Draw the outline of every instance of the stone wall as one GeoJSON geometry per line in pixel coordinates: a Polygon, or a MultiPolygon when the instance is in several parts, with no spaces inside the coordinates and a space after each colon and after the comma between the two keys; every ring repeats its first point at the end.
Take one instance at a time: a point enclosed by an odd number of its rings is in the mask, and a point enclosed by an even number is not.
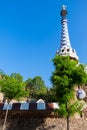
{"type": "MultiPolygon", "coordinates": [[[[48,111],[49,112],[41,111],[43,112],[38,112],[32,111],[34,112],[30,111],[32,112],[22,111],[24,112],[18,112],[8,113],[8,116],[6,124],[6,129],[4,130],[66,130],[66,119],[62,118],[58,118],[48,111]]],[[[70,130],[87,130],[87,119],[83,116],[82,118],[77,116],[75,117],[70,118],[70,130]]],[[[1,112],[3,113],[0,113],[0,130],[2,130],[3,122],[4,124],[5,113],[1,112]]]]}

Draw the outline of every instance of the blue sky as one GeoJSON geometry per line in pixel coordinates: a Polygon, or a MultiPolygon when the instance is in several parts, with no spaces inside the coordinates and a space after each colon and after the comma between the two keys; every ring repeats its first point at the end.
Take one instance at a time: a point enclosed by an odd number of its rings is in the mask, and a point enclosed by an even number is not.
{"type": "Polygon", "coordinates": [[[53,59],[55,55],[57,48],[58,50],[60,45],[61,29],[61,18],[60,13],[61,7],[63,4],[67,5],[68,15],[68,25],[70,37],[71,44],[72,46],[76,51],[81,63],[83,63],[87,64],[87,0],[35,0],[2,0],[4,1],[0,1],[0,68],[3,69],[6,74],[10,74],[13,72],[19,73],[23,76],[25,81],[28,77],[32,78],[38,75],[41,76],[47,86],[49,87],[51,86],[50,81],[51,73],[53,72],[54,68],[51,59],[53,59]]]}

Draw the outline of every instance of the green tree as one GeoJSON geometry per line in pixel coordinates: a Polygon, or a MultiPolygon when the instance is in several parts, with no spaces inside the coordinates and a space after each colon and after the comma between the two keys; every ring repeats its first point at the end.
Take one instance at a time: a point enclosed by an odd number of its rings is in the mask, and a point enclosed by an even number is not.
{"type": "Polygon", "coordinates": [[[7,98],[9,100],[14,99],[18,99],[25,94],[25,87],[23,82],[18,82],[15,78],[8,76],[4,77],[6,78],[0,80],[1,91],[4,93],[5,98],[7,98]]]}
{"type": "Polygon", "coordinates": [[[39,94],[44,93],[42,94],[46,93],[46,89],[47,89],[44,82],[40,76],[35,76],[37,77],[33,78],[33,85],[37,94],[39,94]]]}
{"type": "Polygon", "coordinates": [[[19,101],[19,98],[25,95],[25,90],[24,83],[22,81],[18,82],[20,81],[15,78],[11,76],[7,76],[7,74],[4,79],[3,77],[0,81],[1,90],[4,94],[5,98],[8,100],[8,104],[5,116],[5,122],[4,120],[3,130],[5,129],[8,112],[8,110],[9,104],[11,99],[18,99],[19,101]]]}
{"type": "Polygon", "coordinates": [[[23,76],[21,74],[17,73],[11,73],[10,77],[14,78],[19,82],[23,82],[23,76]]]}
{"type": "Polygon", "coordinates": [[[33,84],[33,79],[32,78],[28,78],[25,82],[26,86],[27,87],[25,87],[28,94],[27,97],[28,100],[30,101],[33,96],[34,90],[35,90],[33,84]]]}
{"type": "Polygon", "coordinates": [[[26,89],[28,90],[29,88],[30,92],[33,88],[34,89],[33,83],[33,79],[32,78],[28,78],[26,81],[26,89]]]}
{"type": "Polygon", "coordinates": [[[29,97],[32,98],[39,99],[40,98],[44,98],[45,95],[47,91],[47,87],[46,87],[44,82],[40,76],[38,76],[34,77],[32,80],[32,78],[28,78],[28,80],[26,80],[26,88],[29,92],[29,97]]]}
{"type": "Polygon", "coordinates": [[[67,130],[69,130],[69,116],[75,113],[76,112],[81,112],[82,105],[77,101],[75,99],[75,86],[78,86],[83,84],[86,83],[87,76],[85,70],[84,72],[84,67],[83,65],[79,65],[77,61],[73,60],[69,60],[71,59],[68,57],[64,57],[56,55],[54,59],[53,60],[54,65],[55,69],[53,73],[52,74],[51,80],[56,92],[56,98],[59,103],[60,107],[60,110],[59,108],[58,113],[59,115],[67,117],[67,130]]]}

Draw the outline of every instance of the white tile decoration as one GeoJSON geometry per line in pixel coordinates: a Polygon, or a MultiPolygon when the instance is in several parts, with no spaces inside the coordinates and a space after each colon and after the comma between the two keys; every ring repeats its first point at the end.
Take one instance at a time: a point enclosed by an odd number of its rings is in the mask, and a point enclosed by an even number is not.
{"type": "Polygon", "coordinates": [[[54,107],[54,109],[59,109],[59,104],[57,103],[53,103],[54,107]]]}

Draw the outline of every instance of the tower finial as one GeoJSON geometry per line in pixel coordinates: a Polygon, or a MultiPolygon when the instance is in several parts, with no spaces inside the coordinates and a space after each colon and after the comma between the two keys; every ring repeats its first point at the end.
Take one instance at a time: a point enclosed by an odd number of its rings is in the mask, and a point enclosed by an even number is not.
{"type": "Polygon", "coordinates": [[[61,15],[62,17],[66,16],[68,12],[67,13],[66,7],[68,7],[64,5],[62,6],[61,15]]]}
{"type": "Polygon", "coordinates": [[[62,10],[66,10],[66,7],[68,6],[64,5],[62,6],[62,10]]]}

